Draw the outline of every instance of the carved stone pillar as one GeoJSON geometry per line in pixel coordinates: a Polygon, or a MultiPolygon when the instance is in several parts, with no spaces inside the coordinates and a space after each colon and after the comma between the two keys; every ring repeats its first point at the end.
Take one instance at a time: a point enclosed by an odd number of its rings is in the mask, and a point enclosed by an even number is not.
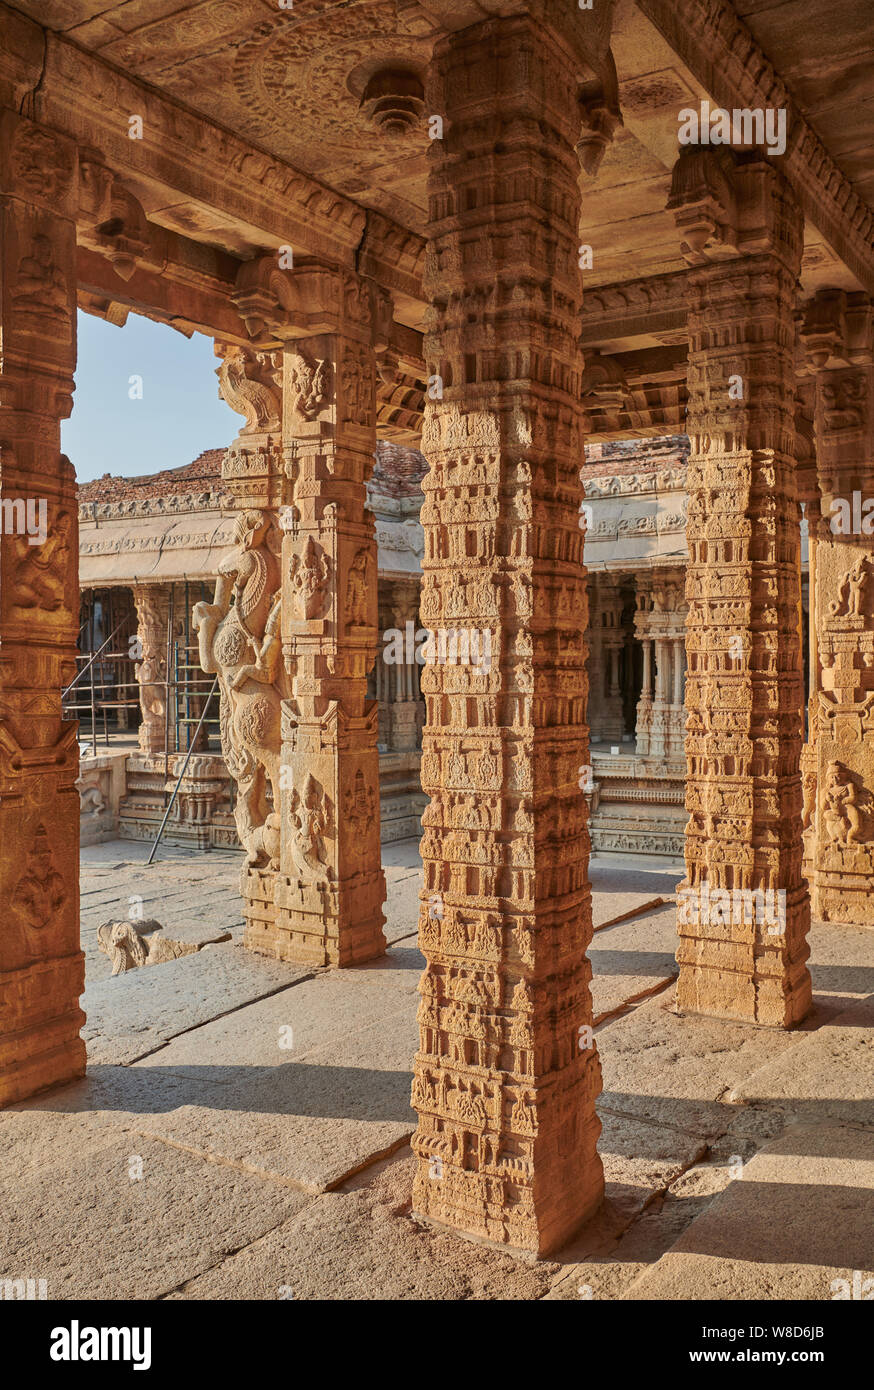
{"type": "Polygon", "coordinates": [[[412,1101],[419,1114],[414,1209],[421,1216],[497,1242],[541,1252],[560,1246],[601,1201],[603,1178],[596,1147],[600,1064],[590,1035],[588,833],[579,773],[588,760],[584,637],[586,598],[579,513],[582,446],[577,336],[579,175],[574,154],[575,56],[553,29],[527,16],[484,22],[438,43],[429,110],[446,113],[445,137],[430,150],[430,223],[425,285],[433,308],[425,349],[428,372],[442,377],[443,397],[427,406],[422,447],[432,465],[425,481],[422,619],[429,629],[458,628],[489,644],[488,664],[426,664],[422,783],[432,800],[423,817],[424,887],[419,936],[428,963],[420,987],[420,1039],[412,1101]]]}
{"type": "Polygon", "coordinates": [[[602,625],[600,635],[606,678],[605,693],[602,699],[600,723],[601,737],[606,740],[621,740],[625,728],[622,691],[619,671],[620,656],[625,640],[622,622],[623,604],[620,587],[601,576],[599,595],[602,625]]]}
{"type": "MultiPolygon", "coordinates": [[[[669,737],[669,720],[670,644],[661,629],[654,626],[655,680],[655,687],[650,724],[649,752],[652,756],[662,758],[666,756],[669,737]]],[[[655,614],[654,623],[663,621],[663,614],[655,614]]]]}
{"type": "Polygon", "coordinates": [[[74,468],[60,452],[60,421],[70,415],[76,354],[76,236],[77,162],[75,145],[30,121],[5,110],[0,118],[0,333],[2,340],[2,389],[0,393],[0,495],[5,533],[0,544],[0,903],[0,1106],[84,1073],[86,1048],[78,1034],[85,1018],[77,1002],[85,984],[79,930],[79,820],[77,724],[63,720],[60,690],[74,678],[78,620],[78,534],[74,468]]]}
{"type": "Polygon", "coordinates": [[[284,456],[290,491],[283,517],[281,623],[282,649],[289,691],[282,704],[280,873],[275,884],[275,918],[269,930],[247,933],[249,945],[287,960],[344,966],[366,960],[385,951],[382,910],[386,890],[380,860],[377,704],[365,694],[377,643],[377,557],[373,518],[365,512],[365,483],[374,465],[376,352],[386,351],[391,320],[391,302],[376,286],[351,272],[310,265],[279,272],[272,256],[245,265],[238,276],[237,302],[256,341],[281,353],[284,456]]]}
{"type": "Polygon", "coordinates": [[[280,509],[290,490],[283,457],[281,407],[282,353],[217,342],[219,395],[247,420],[222,462],[223,487],[235,498],[237,514],[236,545],[221,559],[213,603],[197,602],[192,613],[204,672],[218,674],[222,752],[229,773],[236,783],[234,819],[248,861],[240,874],[246,945],[259,950],[275,935],[275,896],[279,868],[281,780],[281,702],[289,693],[288,678],[281,659],[280,612],[280,509]]]}
{"type": "Polygon", "coordinates": [[[167,628],[169,608],[167,586],[155,585],[133,585],[133,594],[138,618],[137,637],[140,644],[141,658],[135,667],[139,688],[139,695],[142,718],[138,734],[140,750],[147,756],[164,752],[166,733],[166,704],[168,696],[167,658],[168,654],[167,628]]]}
{"type": "Polygon", "coordinates": [[[874,925],[874,657],[874,368],[872,364],[872,310],[867,296],[826,290],[807,306],[802,333],[816,384],[815,425],[817,476],[821,516],[809,507],[811,551],[811,626],[816,644],[811,674],[816,680],[810,711],[818,803],[814,814],[809,802],[804,809],[813,825],[811,890],[814,914],[826,920],[874,925]]]}
{"type": "Polygon", "coordinates": [[[636,712],[635,743],[637,756],[648,756],[650,751],[650,738],[654,692],[653,685],[653,641],[649,628],[653,600],[650,580],[638,577],[636,581],[636,610],[634,620],[636,638],[642,642],[643,650],[642,684],[636,712]]]}
{"type": "Polygon", "coordinates": [[[396,696],[390,708],[390,749],[396,752],[408,752],[416,749],[418,741],[419,713],[420,702],[415,697],[415,633],[418,628],[418,585],[396,583],[394,587],[393,625],[403,636],[403,660],[396,663],[393,669],[393,677],[396,683],[396,696]],[[412,636],[412,641],[407,640],[408,635],[412,636]]]}
{"type": "Polygon", "coordinates": [[[800,262],[803,223],[791,189],[767,158],[736,164],[730,153],[689,149],[675,167],[672,197],[690,262],[689,357],[688,571],[687,780],[686,878],[679,891],[678,1007],[685,1010],[790,1028],[807,1014],[812,998],[806,962],[809,901],[801,870],[801,800],[802,673],[800,619],[800,522],[794,463],[794,293],[800,262]]]}

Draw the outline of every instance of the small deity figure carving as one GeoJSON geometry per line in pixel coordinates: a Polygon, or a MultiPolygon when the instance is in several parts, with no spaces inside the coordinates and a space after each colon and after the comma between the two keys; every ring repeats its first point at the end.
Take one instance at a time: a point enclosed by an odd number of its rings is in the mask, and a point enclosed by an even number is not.
{"type": "Polygon", "coordinates": [[[24,919],[31,929],[38,930],[46,927],[62,904],[66,896],[63,876],[55,870],[48,835],[44,826],[40,823],[36,830],[31,848],[27,856],[25,874],[18,880],[12,896],[12,906],[24,919]]]}
{"type": "Polygon", "coordinates": [[[15,291],[13,295],[13,302],[17,307],[44,312],[53,309],[68,309],[68,293],[64,275],[55,265],[51,242],[47,236],[38,235],[33,238],[32,254],[23,256],[19,264],[15,291]]]}
{"type": "Polygon", "coordinates": [[[307,879],[327,877],[323,836],[329,829],[329,820],[324,795],[310,772],[306,778],[301,795],[295,790],[292,797],[290,818],[293,827],[290,843],[293,860],[299,872],[307,879]]]}
{"type": "Polygon", "coordinates": [[[289,383],[291,392],[292,410],[304,420],[312,420],[319,412],[327,398],[327,373],[328,369],[326,360],[320,359],[313,363],[301,354],[296,354],[290,358],[289,383]]]}
{"type": "Polygon", "coordinates": [[[55,612],[66,607],[65,599],[71,544],[72,517],[63,511],[58,517],[52,532],[42,545],[32,546],[25,537],[16,537],[18,558],[13,572],[12,585],[12,604],[22,608],[35,608],[48,612],[55,612]]]}
{"type": "Polygon", "coordinates": [[[306,619],[316,618],[324,603],[324,593],[330,573],[330,559],[309,535],[306,541],[302,555],[295,553],[292,557],[289,573],[290,586],[294,592],[296,605],[301,616],[306,619]]]}
{"type": "Polygon", "coordinates": [[[829,611],[832,616],[862,616],[871,609],[868,602],[869,586],[874,572],[871,557],[865,555],[860,555],[841,583],[838,599],[830,602],[829,611]]]}
{"type": "Polygon", "coordinates": [[[354,785],[347,788],[344,800],[344,815],[346,820],[354,829],[357,837],[361,838],[373,823],[375,815],[375,794],[373,788],[366,785],[363,771],[360,767],[356,773],[354,785]]]}
{"type": "Polygon", "coordinates": [[[822,806],[823,826],[828,839],[835,844],[848,846],[861,843],[867,838],[863,833],[865,817],[870,810],[871,796],[856,786],[848,769],[836,761],[832,761],[827,766],[822,806]]]}
{"type": "Polygon", "coordinates": [[[367,626],[369,557],[367,548],[361,548],[354,557],[348,576],[346,598],[347,621],[350,626],[367,626]]]}
{"type": "Polygon", "coordinates": [[[239,835],[251,865],[267,863],[278,867],[280,790],[281,702],[290,693],[281,659],[279,565],[270,543],[273,525],[270,513],[254,509],[241,514],[237,524],[237,546],[220,562],[213,605],[202,601],[194,606],[193,619],[199,638],[200,663],[204,671],[218,674],[220,691],[220,724],[222,747],[228,769],[239,785],[234,815],[239,835]],[[266,794],[269,781],[274,809],[271,813],[266,794]]]}

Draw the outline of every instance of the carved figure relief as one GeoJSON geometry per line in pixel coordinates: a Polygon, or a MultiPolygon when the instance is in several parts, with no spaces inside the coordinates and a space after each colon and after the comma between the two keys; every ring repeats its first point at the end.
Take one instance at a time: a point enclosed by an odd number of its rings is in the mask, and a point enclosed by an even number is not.
{"type": "Polygon", "coordinates": [[[66,890],[63,878],[55,869],[48,835],[43,824],[38,824],[28,856],[25,872],[18,881],[12,895],[12,906],[24,920],[29,928],[36,930],[44,929],[48,925],[66,898],[66,890]]]}
{"type": "Polygon", "coordinates": [[[867,790],[858,786],[849,770],[839,762],[831,761],[827,767],[822,799],[822,824],[824,832],[831,843],[841,846],[852,846],[867,842],[871,837],[869,831],[870,817],[874,808],[874,799],[867,790]]]}
{"type": "Polygon", "coordinates": [[[218,673],[220,690],[220,726],[223,751],[228,769],[239,785],[234,813],[238,831],[251,864],[278,865],[280,788],[281,700],[287,695],[285,671],[281,661],[279,566],[273,547],[275,535],[271,513],[252,509],[241,514],[237,526],[238,545],[220,562],[214,602],[196,604],[192,616],[198,633],[201,665],[205,671],[218,673]],[[272,794],[273,812],[267,800],[268,785],[272,794]]]}
{"type": "Polygon", "coordinates": [[[370,370],[355,349],[347,347],[342,360],[342,376],[343,412],[342,417],[344,421],[370,427],[373,421],[373,378],[370,370]]]}
{"type": "Polygon", "coordinates": [[[15,290],[11,300],[17,310],[42,316],[48,315],[55,311],[69,312],[69,300],[66,279],[56,265],[51,240],[42,234],[33,238],[31,253],[23,255],[18,265],[15,290]]]}
{"type": "Polygon", "coordinates": [[[312,536],[308,536],[301,554],[294,552],[290,563],[289,580],[295,599],[295,605],[300,616],[307,620],[318,617],[323,608],[330,572],[330,559],[322,548],[314,540],[312,536]]]}
{"type": "Polygon", "coordinates": [[[329,367],[326,360],[320,359],[314,363],[299,352],[291,357],[289,363],[289,385],[293,412],[305,420],[313,420],[326,402],[328,394],[329,367]]]}
{"type": "Polygon", "coordinates": [[[860,555],[841,583],[838,593],[838,599],[829,602],[829,612],[836,617],[843,616],[858,617],[870,615],[872,611],[871,590],[871,582],[874,577],[874,558],[867,555],[860,555]]]}
{"type": "Polygon", "coordinates": [[[231,408],[246,418],[246,423],[240,432],[242,436],[279,430],[281,426],[281,402],[277,382],[278,374],[272,353],[253,352],[243,347],[220,345],[224,358],[216,373],[219,380],[219,395],[231,408]]]}
{"type": "Polygon", "coordinates": [[[352,826],[357,840],[362,844],[366,843],[365,835],[374,822],[376,801],[376,794],[373,787],[367,786],[362,769],[358,768],[353,786],[347,788],[344,800],[344,819],[352,826]]]}
{"type": "Polygon", "coordinates": [[[329,832],[330,822],[328,798],[312,775],[308,774],[301,792],[293,791],[291,807],[292,834],[291,838],[292,854],[296,866],[303,879],[327,878],[323,835],[329,832]]]}
{"type": "Polygon", "coordinates": [[[48,133],[36,127],[21,126],[15,140],[11,162],[16,178],[25,190],[35,196],[55,202],[62,198],[70,184],[71,176],[62,148],[48,133]]]}
{"type": "Polygon", "coordinates": [[[363,548],[356,553],[350,568],[347,581],[346,600],[346,618],[348,626],[367,626],[368,613],[369,551],[363,548]]]}
{"type": "Polygon", "coordinates": [[[31,546],[25,537],[15,537],[16,557],[12,579],[12,601],[15,606],[27,609],[38,609],[53,613],[66,608],[65,597],[69,582],[72,518],[68,512],[60,512],[44,544],[31,546]]]}

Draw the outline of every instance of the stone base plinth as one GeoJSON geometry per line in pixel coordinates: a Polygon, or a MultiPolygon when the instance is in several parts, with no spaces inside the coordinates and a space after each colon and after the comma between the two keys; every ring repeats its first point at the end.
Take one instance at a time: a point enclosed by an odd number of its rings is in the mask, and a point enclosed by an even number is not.
{"type": "Polygon", "coordinates": [[[20,969],[0,973],[0,1015],[16,1019],[15,1031],[0,1033],[0,1106],[10,1105],[49,1087],[81,1077],[85,1071],[85,1044],[79,1035],[86,1018],[77,1001],[84,988],[84,953],[77,952],[71,956],[39,962],[20,969]]]}

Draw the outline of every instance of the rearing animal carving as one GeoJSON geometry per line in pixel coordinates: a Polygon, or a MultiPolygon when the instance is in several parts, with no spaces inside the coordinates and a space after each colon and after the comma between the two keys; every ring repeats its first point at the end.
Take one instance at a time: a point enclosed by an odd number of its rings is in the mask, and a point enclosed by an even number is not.
{"type": "Polygon", "coordinates": [[[252,509],[242,514],[237,524],[237,545],[220,563],[213,605],[202,601],[194,606],[193,618],[198,634],[201,665],[205,671],[218,674],[220,690],[220,724],[223,753],[229,771],[239,785],[234,817],[251,865],[268,863],[278,868],[281,735],[281,700],[287,696],[287,678],[281,658],[280,614],[281,602],[279,563],[269,543],[273,522],[269,513],[252,509]],[[268,779],[272,790],[274,810],[269,813],[266,794],[268,779]]]}

